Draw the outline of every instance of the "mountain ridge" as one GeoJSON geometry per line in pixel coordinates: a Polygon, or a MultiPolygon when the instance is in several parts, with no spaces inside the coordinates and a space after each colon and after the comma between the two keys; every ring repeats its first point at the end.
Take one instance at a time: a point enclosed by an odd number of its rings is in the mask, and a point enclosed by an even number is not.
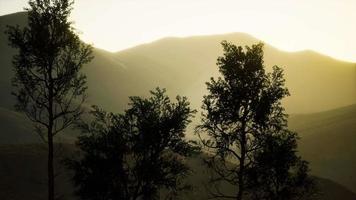
{"type": "MultiPolygon", "coordinates": [[[[172,40],[179,40],[192,39],[204,37],[208,38],[211,37],[227,36],[244,35],[255,40],[263,43],[272,47],[276,50],[287,53],[306,54],[313,54],[319,56],[326,57],[332,60],[340,62],[343,62],[356,65],[356,60],[355,62],[341,59],[334,57],[330,55],[319,52],[319,51],[307,48],[300,50],[284,50],[286,49],[276,47],[272,44],[267,41],[262,40],[252,34],[245,32],[226,32],[228,33],[207,34],[198,35],[180,36],[166,36],[143,43],[126,48],[116,51],[111,51],[105,50],[108,52],[112,53],[117,54],[134,49],[143,47],[151,45],[155,43],[164,42],[172,40]]],[[[94,47],[97,48],[99,47],[94,47]]]]}
{"type": "MultiPolygon", "coordinates": [[[[316,54],[316,55],[330,58],[332,60],[348,63],[356,65],[356,61],[350,61],[337,58],[330,55],[319,52],[319,51],[307,48],[300,50],[287,50],[273,46],[270,42],[263,40],[260,39],[252,34],[245,32],[241,32],[235,31],[237,32],[216,33],[196,35],[182,36],[165,36],[146,42],[119,50],[114,51],[110,51],[103,48],[97,47],[94,45],[95,49],[101,50],[106,52],[115,54],[118,53],[143,46],[153,44],[151,43],[161,42],[166,40],[177,39],[191,39],[201,37],[223,36],[236,35],[244,35],[247,37],[249,37],[268,45],[274,47],[276,50],[288,53],[307,53],[316,54]]],[[[0,15],[0,19],[3,18],[11,18],[14,16],[22,15],[26,15],[28,13],[25,11],[20,11],[16,12],[2,15],[0,15]]]]}

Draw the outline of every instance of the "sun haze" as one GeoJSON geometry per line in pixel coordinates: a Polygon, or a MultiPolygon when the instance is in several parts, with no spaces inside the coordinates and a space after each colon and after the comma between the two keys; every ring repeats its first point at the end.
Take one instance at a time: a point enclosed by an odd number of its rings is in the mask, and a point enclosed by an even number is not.
{"type": "MultiPolygon", "coordinates": [[[[339,59],[356,62],[356,1],[352,0],[279,0],[263,1],[253,0],[247,1],[235,0],[117,0],[76,0],[72,16],[75,26],[81,32],[81,37],[84,41],[92,43],[97,47],[110,51],[117,51],[164,37],[171,36],[183,37],[193,35],[202,35],[235,32],[244,32],[252,35],[283,50],[292,51],[311,49],[339,59]]],[[[27,6],[27,0],[0,0],[0,14],[2,15],[20,11],[27,6]]]]}

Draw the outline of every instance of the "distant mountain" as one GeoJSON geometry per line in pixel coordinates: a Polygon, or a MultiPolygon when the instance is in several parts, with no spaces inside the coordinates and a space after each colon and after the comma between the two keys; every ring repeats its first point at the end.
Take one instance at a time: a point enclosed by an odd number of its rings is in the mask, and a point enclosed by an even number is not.
{"type": "Polygon", "coordinates": [[[331,179],[347,187],[356,193],[356,105],[355,105],[345,107],[328,111],[311,114],[297,115],[292,115],[289,120],[289,128],[298,132],[301,139],[299,143],[299,150],[304,159],[310,161],[312,172],[314,175],[331,179]]]}
{"type": "MultiPolygon", "coordinates": [[[[205,36],[198,36],[183,38],[167,38],[115,53],[111,53],[98,49],[94,50],[95,59],[85,67],[84,71],[88,77],[90,104],[97,104],[114,111],[122,110],[126,105],[128,96],[148,94],[148,90],[158,86],[166,88],[171,95],[179,94],[188,96],[195,108],[200,108],[202,97],[206,92],[205,82],[212,76],[218,75],[215,63],[218,56],[222,54],[221,41],[226,40],[238,45],[249,45],[259,42],[259,40],[247,34],[241,33],[234,33],[230,34],[205,36]]],[[[291,95],[285,101],[285,107],[289,113],[307,113],[327,110],[356,103],[356,63],[343,62],[311,51],[304,51],[292,53],[281,51],[267,44],[264,49],[266,66],[278,65],[284,68],[285,76],[291,95]]],[[[0,101],[0,107],[11,107],[13,99],[7,95],[11,89],[9,80],[12,76],[11,63],[11,58],[15,51],[8,46],[7,37],[3,33],[7,24],[24,26],[27,14],[22,12],[0,17],[0,49],[1,53],[0,62],[0,91],[3,97],[0,101]]]]}

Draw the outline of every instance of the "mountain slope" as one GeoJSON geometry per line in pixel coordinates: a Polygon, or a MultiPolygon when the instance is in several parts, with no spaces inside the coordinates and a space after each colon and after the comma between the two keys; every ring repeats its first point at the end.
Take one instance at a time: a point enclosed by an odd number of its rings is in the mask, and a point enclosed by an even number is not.
{"type": "Polygon", "coordinates": [[[356,120],[356,105],[354,105],[345,107],[324,112],[300,115],[292,115],[289,120],[289,128],[298,132],[301,139],[299,143],[299,150],[304,159],[310,161],[312,173],[318,176],[331,179],[346,186],[354,192],[356,192],[356,120]]]}
{"type": "MultiPolygon", "coordinates": [[[[0,144],[25,144],[38,143],[42,143],[41,139],[35,131],[30,121],[23,114],[4,108],[0,108],[0,144]]],[[[69,143],[73,143],[73,142],[77,136],[79,131],[70,129],[68,129],[62,134],[58,135],[55,139],[56,142],[69,143]]]]}
{"type": "MultiPolygon", "coordinates": [[[[251,45],[259,40],[244,33],[229,34],[209,36],[197,36],[185,38],[167,38],[119,52],[114,54],[98,49],[94,50],[95,60],[83,68],[88,77],[90,104],[99,104],[108,109],[115,111],[122,110],[127,102],[127,96],[136,95],[146,95],[147,91],[157,86],[166,87],[171,95],[179,94],[188,96],[195,108],[200,108],[202,97],[205,92],[205,83],[212,76],[217,76],[216,58],[222,54],[221,41],[226,40],[239,45],[251,45]]],[[[267,44],[265,44],[265,63],[269,68],[273,65],[279,65],[285,69],[285,77],[292,96],[286,99],[285,106],[289,113],[308,113],[331,109],[356,103],[356,67],[354,63],[343,62],[309,51],[290,53],[281,51],[267,44]]],[[[3,33],[7,24],[17,24],[24,25],[26,21],[26,13],[17,13],[0,17],[0,51],[5,52],[1,56],[0,91],[3,97],[0,101],[0,107],[10,107],[12,99],[7,94],[11,91],[10,80],[12,76],[11,63],[11,58],[15,51],[8,46],[6,37],[3,33]]]]}
{"type": "Polygon", "coordinates": [[[1,129],[0,138],[0,144],[7,144],[30,143],[37,143],[41,142],[37,134],[32,131],[33,129],[30,122],[26,118],[26,117],[16,112],[2,108],[0,108],[0,131],[1,129]]]}

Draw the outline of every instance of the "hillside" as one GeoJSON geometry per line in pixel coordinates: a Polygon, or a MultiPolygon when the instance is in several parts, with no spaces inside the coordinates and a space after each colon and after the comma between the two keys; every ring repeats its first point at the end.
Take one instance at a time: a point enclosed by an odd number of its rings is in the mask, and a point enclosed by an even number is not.
{"type": "Polygon", "coordinates": [[[40,140],[38,136],[32,131],[33,127],[32,129],[30,122],[26,119],[26,117],[16,112],[2,108],[0,108],[0,128],[1,132],[0,137],[0,144],[8,144],[27,143],[31,143],[40,142],[40,140]]]}
{"type": "Polygon", "coordinates": [[[324,112],[314,113],[316,114],[292,115],[289,120],[289,128],[298,132],[301,139],[299,143],[299,150],[304,159],[310,161],[312,172],[315,175],[333,180],[346,186],[353,191],[356,192],[356,139],[356,105],[355,105],[345,107],[324,112]]]}
{"type": "MultiPolygon", "coordinates": [[[[0,106],[0,144],[23,144],[40,143],[42,142],[40,138],[34,130],[32,125],[30,121],[22,114],[9,109],[1,108],[0,106]]],[[[56,142],[69,143],[73,143],[79,131],[70,129],[67,129],[65,133],[57,136],[55,139],[56,142]]]]}
{"type": "MultiPolygon", "coordinates": [[[[39,200],[46,199],[45,184],[46,171],[45,166],[46,154],[42,145],[0,145],[0,176],[2,177],[0,183],[0,196],[2,200],[39,200]]],[[[188,163],[193,171],[192,175],[188,179],[189,183],[194,187],[193,191],[183,194],[182,198],[187,199],[206,200],[208,197],[208,193],[204,188],[203,183],[207,183],[208,177],[206,169],[200,156],[188,160],[188,163]]],[[[330,180],[317,178],[317,181],[320,194],[319,200],[336,200],[340,199],[345,200],[354,200],[356,195],[344,187],[330,180]]],[[[67,170],[57,162],[57,171],[61,173],[56,183],[58,189],[57,194],[62,196],[64,199],[73,200],[76,198],[72,195],[73,187],[70,181],[70,176],[67,170]]],[[[73,151],[73,147],[69,145],[61,146],[61,153],[62,157],[70,155],[73,151]]],[[[229,190],[232,191],[231,186],[223,186],[229,190]]]]}

